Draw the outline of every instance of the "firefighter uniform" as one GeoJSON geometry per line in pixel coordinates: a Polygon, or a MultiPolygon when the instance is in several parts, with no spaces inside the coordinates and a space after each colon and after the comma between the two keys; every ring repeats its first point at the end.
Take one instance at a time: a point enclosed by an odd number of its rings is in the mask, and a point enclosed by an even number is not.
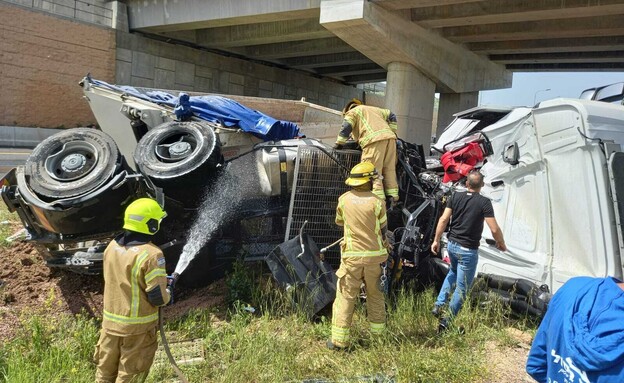
{"type": "Polygon", "coordinates": [[[161,250],[150,242],[149,235],[158,231],[160,220],[166,215],[154,200],[138,199],[139,210],[133,214],[132,203],[126,211],[126,232],[110,242],[104,253],[103,259],[104,287],[102,328],[94,357],[97,363],[96,382],[106,383],[141,382],[146,378],[153,361],[157,347],[156,333],[158,320],[158,307],[167,304],[171,298],[167,288],[167,277],[165,269],[165,259],[161,250]]]}
{"type": "Polygon", "coordinates": [[[347,347],[350,341],[349,333],[355,304],[363,281],[366,287],[366,304],[371,333],[381,333],[385,328],[385,311],[384,294],[379,285],[382,270],[380,264],[386,260],[388,255],[382,233],[385,229],[386,223],[386,217],[385,202],[370,191],[362,190],[351,190],[339,198],[336,216],[336,223],[344,228],[344,238],[341,244],[341,264],[336,274],[338,278],[336,297],[333,307],[331,343],[338,347],[347,347]]]}
{"type": "Polygon", "coordinates": [[[357,105],[346,112],[341,130],[336,141],[337,146],[345,143],[351,134],[362,149],[362,161],[371,161],[382,177],[377,178],[373,184],[373,192],[384,200],[387,195],[396,200],[400,197],[396,175],[397,156],[396,151],[396,132],[397,128],[396,117],[390,110],[366,105],[357,105]]]}

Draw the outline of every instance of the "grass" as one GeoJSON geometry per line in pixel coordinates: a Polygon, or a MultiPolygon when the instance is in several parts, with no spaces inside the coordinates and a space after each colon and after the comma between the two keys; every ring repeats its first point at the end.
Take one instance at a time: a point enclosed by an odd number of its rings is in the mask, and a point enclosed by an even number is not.
{"type": "Polygon", "coordinates": [[[20,220],[16,213],[10,213],[4,203],[0,203],[0,247],[10,247],[13,243],[6,240],[6,238],[12,235],[22,227],[20,220]]]}
{"type": "Polygon", "coordinates": [[[89,361],[90,357],[93,353],[98,334],[98,328],[93,320],[82,315],[74,317],[67,316],[56,318],[47,316],[43,314],[28,313],[23,315],[21,329],[15,338],[0,347],[0,381],[9,382],[85,382],[92,381],[94,376],[93,369],[89,361]]]}
{"type": "MultiPolygon", "coordinates": [[[[423,292],[399,291],[395,304],[388,310],[388,332],[373,339],[368,332],[364,303],[357,304],[352,331],[356,343],[350,352],[327,351],[325,344],[330,335],[330,317],[323,316],[312,322],[305,314],[291,305],[290,298],[265,277],[252,274],[249,270],[238,265],[227,278],[229,308],[194,309],[182,318],[166,324],[167,332],[175,332],[180,339],[200,339],[203,346],[204,362],[180,366],[190,382],[268,382],[323,381],[472,382],[491,381],[492,362],[486,345],[493,343],[502,347],[508,347],[518,342],[506,330],[510,327],[533,333],[536,325],[525,318],[510,319],[508,312],[496,304],[480,308],[467,303],[455,322],[465,327],[466,333],[461,335],[454,329],[441,336],[436,335],[437,323],[429,311],[434,301],[434,292],[430,290],[423,292]],[[254,314],[248,310],[251,305],[255,308],[254,314]]],[[[99,322],[84,315],[61,315],[51,316],[45,306],[22,314],[18,335],[0,346],[0,382],[15,383],[48,382],[93,382],[95,368],[92,357],[99,330],[99,322]]],[[[169,364],[159,363],[152,368],[148,382],[176,382],[175,375],[169,364]]],[[[14,232],[10,225],[0,225],[0,244],[7,243],[2,239],[14,232]]],[[[0,221],[16,221],[17,217],[0,208],[0,221]]]]}
{"type": "MultiPolygon", "coordinates": [[[[513,344],[505,328],[511,327],[532,331],[532,324],[525,320],[510,320],[500,307],[478,309],[467,305],[456,321],[466,327],[466,334],[460,335],[458,331],[451,331],[441,336],[436,336],[436,322],[429,312],[435,297],[431,290],[416,294],[406,290],[399,293],[394,308],[389,309],[388,330],[383,336],[372,338],[369,333],[363,305],[359,304],[354,318],[353,335],[358,341],[351,352],[338,352],[326,350],[325,343],[330,334],[330,318],[324,317],[312,322],[290,305],[286,296],[269,282],[255,285],[253,303],[257,313],[250,313],[243,302],[236,302],[223,320],[216,319],[215,308],[192,311],[183,318],[166,324],[168,331],[175,331],[179,338],[200,338],[204,349],[205,361],[181,367],[190,382],[264,382],[301,381],[307,379],[338,380],[359,377],[359,381],[372,381],[425,382],[466,382],[483,381],[491,371],[485,344],[491,342],[501,345],[513,344]]],[[[94,366],[91,358],[99,329],[98,323],[85,316],[50,318],[43,313],[24,315],[18,336],[0,347],[0,382],[92,382],[94,374],[94,366]]],[[[161,363],[153,368],[147,382],[177,381],[169,365],[161,363]]]]}

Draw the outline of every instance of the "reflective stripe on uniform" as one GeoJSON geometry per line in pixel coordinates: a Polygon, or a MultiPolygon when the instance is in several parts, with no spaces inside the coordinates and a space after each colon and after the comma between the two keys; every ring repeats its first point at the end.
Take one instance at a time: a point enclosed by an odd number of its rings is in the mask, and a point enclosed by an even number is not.
{"type": "Polygon", "coordinates": [[[348,138],[343,137],[339,135],[337,138],[336,143],[337,144],[341,144],[341,145],[346,143],[348,138]]]}
{"type": "Polygon", "coordinates": [[[385,189],[385,194],[389,196],[396,197],[398,197],[398,188],[391,188],[389,189],[385,189]]]}
{"type": "Polygon", "coordinates": [[[366,135],[366,137],[361,138],[359,142],[360,146],[363,147],[367,145],[374,137],[384,134],[387,134],[389,130],[393,134],[395,133],[390,130],[385,128],[378,131],[374,131],[366,135]]]}
{"type": "Polygon", "coordinates": [[[332,341],[339,343],[345,344],[350,341],[349,340],[350,337],[349,332],[349,328],[343,328],[335,326],[332,326],[332,336],[331,334],[332,341]]]}
{"type": "Polygon", "coordinates": [[[135,316],[137,317],[128,317],[111,313],[105,310],[104,309],[103,314],[104,319],[109,320],[113,322],[125,324],[144,324],[152,322],[158,320],[158,312],[152,314],[147,316],[141,317],[135,316]]]}
{"type": "MultiPolygon", "coordinates": [[[[376,218],[375,223],[375,233],[377,236],[377,241],[380,249],[385,249],[383,245],[381,233],[381,225],[380,220],[376,218]]],[[[381,203],[376,203],[375,208],[375,217],[378,217],[381,212],[382,207],[381,203]]]]}
{"type": "Polygon", "coordinates": [[[145,277],[145,280],[146,284],[147,284],[155,278],[158,277],[165,277],[167,276],[166,272],[164,268],[157,268],[148,273],[145,277]]]}
{"type": "MultiPolygon", "coordinates": [[[[379,223],[380,227],[386,226],[387,220],[387,216],[385,213],[382,218],[379,220],[378,221],[378,225],[379,223]]],[[[382,206],[380,203],[380,210],[382,206]]],[[[379,214],[379,212],[376,213],[379,214]]]]}
{"type": "Polygon", "coordinates": [[[385,195],[383,190],[381,189],[374,188],[372,191],[375,195],[383,200],[385,199],[385,195]]]}
{"type": "Polygon", "coordinates": [[[131,306],[130,318],[134,318],[138,317],[139,307],[139,297],[140,289],[139,285],[138,280],[140,273],[140,268],[142,264],[149,255],[149,254],[146,250],[138,256],[132,269],[131,280],[132,299],[131,306]]]}
{"type": "Polygon", "coordinates": [[[387,251],[384,247],[382,249],[370,251],[344,251],[342,252],[342,256],[357,256],[361,257],[376,256],[380,256],[387,255],[387,251]]]}
{"type": "MultiPolygon", "coordinates": [[[[367,134],[364,138],[362,135],[363,128],[362,130],[360,127],[359,132],[358,143],[359,143],[361,147],[363,147],[369,142],[371,138],[371,134],[369,133],[374,133],[374,131],[372,127],[369,123],[364,117],[362,110],[358,108],[357,107],[354,111],[359,117],[359,122],[366,127],[369,134],[367,134]]],[[[355,121],[350,121],[351,126],[355,126],[355,121]]]]}
{"type": "Polygon", "coordinates": [[[370,329],[371,333],[377,334],[382,333],[385,329],[385,323],[370,323],[370,329]]]}

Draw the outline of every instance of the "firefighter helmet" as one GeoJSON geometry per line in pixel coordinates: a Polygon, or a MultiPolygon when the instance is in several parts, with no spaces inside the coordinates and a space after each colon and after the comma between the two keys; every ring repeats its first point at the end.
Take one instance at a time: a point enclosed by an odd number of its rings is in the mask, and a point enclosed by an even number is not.
{"type": "Polygon", "coordinates": [[[371,162],[363,162],[354,166],[351,171],[350,176],[346,179],[345,183],[350,186],[358,186],[363,185],[377,178],[378,173],[374,166],[371,162]]]}
{"type": "Polygon", "coordinates": [[[362,101],[358,99],[354,98],[346,104],[343,110],[343,114],[345,114],[350,110],[357,106],[362,105],[363,105],[362,101]]]}
{"type": "Polygon", "coordinates": [[[124,216],[124,224],[123,228],[131,231],[151,235],[155,234],[159,229],[160,223],[167,214],[155,200],[148,198],[141,198],[134,201],[126,208],[124,216]]]}

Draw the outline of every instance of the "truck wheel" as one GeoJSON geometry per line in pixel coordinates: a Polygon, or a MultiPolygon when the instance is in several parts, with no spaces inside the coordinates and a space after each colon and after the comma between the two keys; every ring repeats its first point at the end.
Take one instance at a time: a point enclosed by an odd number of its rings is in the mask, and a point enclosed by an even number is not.
{"type": "Polygon", "coordinates": [[[25,174],[33,191],[44,199],[56,199],[74,197],[93,191],[110,179],[117,169],[121,161],[121,156],[113,139],[104,132],[89,128],[75,128],[58,133],[44,140],[35,148],[26,161],[25,166],[25,174]]]}
{"type": "Polygon", "coordinates": [[[222,160],[218,139],[210,123],[199,121],[181,122],[173,121],[164,123],[147,132],[138,143],[134,153],[134,160],[141,172],[152,180],[155,184],[164,188],[175,188],[180,189],[195,185],[205,185],[208,177],[222,160]]]}

